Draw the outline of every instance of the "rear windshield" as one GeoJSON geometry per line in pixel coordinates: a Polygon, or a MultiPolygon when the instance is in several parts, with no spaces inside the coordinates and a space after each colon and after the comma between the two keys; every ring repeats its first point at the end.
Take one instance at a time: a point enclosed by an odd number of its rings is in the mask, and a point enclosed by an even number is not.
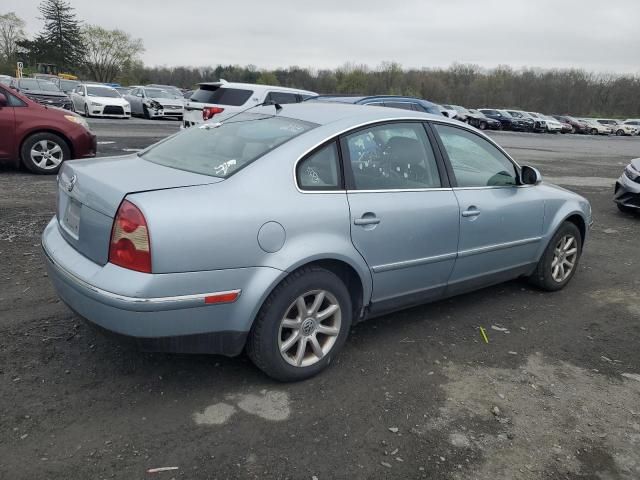
{"type": "Polygon", "coordinates": [[[278,117],[274,115],[254,114],[245,113],[229,117],[229,121],[211,122],[188,129],[152,147],[139,155],[146,160],[165,166],[216,177],[226,178],[271,150],[318,125],[311,123],[285,117],[278,117]]]}
{"type": "Polygon", "coordinates": [[[208,86],[204,85],[194,92],[190,99],[191,102],[216,104],[231,106],[241,106],[245,104],[253,94],[254,92],[251,90],[213,86],[208,86]]]}

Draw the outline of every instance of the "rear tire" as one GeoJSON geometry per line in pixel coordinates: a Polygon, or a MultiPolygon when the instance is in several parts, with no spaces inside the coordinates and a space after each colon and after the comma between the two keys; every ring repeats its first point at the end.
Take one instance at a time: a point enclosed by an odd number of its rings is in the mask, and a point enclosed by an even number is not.
{"type": "Polygon", "coordinates": [[[246,350],[253,363],[270,377],[283,382],[304,380],[317,374],[329,365],[344,343],[349,332],[352,318],[352,303],[348,290],[340,278],[333,273],[322,268],[313,266],[299,269],[284,279],[269,296],[260,310],[249,335],[246,350]],[[313,305],[320,302],[314,311],[313,305]],[[323,299],[318,300],[320,291],[323,299]],[[334,312],[322,319],[330,311],[334,312]]]}
{"type": "Polygon", "coordinates": [[[66,141],[60,136],[47,132],[36,133],[28,137],[23,143],[21,149],[21,160],[25,167],[34,173],[43,174],[54,174],[58,172],[63,161],[67,160],[71,158],[70,149],[66,141]]]}
{"type": "Polygon", "coordinates": [[[582,241],[580,231],[576,225],[567,221],[560,226],[550,241],[538,263],[534,272],[529,278],[529,281],[540,289],[548,291],[556,291],[565,287],[575,274],[579,264],[579,260],[582,252],[582,241]]]}

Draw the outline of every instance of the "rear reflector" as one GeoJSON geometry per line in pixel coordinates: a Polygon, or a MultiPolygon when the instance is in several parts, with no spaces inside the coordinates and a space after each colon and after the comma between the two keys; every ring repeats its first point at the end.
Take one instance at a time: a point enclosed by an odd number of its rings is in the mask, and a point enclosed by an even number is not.
{"type": "Polygon", "coordinates": [[[231,303],[236,301],[240,294],[240,290],[236,290],[234,291],[222,292],[206,296],[204,300],[205,300],[205,304],[214,304],[231,303]]]}

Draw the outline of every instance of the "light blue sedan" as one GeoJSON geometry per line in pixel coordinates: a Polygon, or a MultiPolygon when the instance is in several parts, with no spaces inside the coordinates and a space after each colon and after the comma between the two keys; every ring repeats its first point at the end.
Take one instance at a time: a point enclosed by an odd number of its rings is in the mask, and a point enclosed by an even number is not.
{"type": "Polygon", "coordinates": [[[537,169],[519,165],[487,136],[467,125],[439,116],[390,108],[326,103],[304,103],[255,109],[181,132],[135,155],[64,163],[59,175],[57,214],[45,229],[42,240],[50,277],[63,302],[89,322],[112,332],[135,338],[143,349],[237,355],[245,349],[257,366],[274,378],[286,381],[305,379],[327,367],[344,343],[352,325],[368,318],[524,276],[544,290],[559,290],[574,276],[592,222],[589,202],[577,194],[543,182],[537,169]]]}

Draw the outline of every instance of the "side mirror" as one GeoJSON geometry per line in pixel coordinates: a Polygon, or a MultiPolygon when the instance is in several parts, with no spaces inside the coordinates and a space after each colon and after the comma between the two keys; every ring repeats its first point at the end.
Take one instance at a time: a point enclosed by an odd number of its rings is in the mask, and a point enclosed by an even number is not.
{"type": "Polygon", "coordinates": [[[0,93],[0,108],[4,107],[8,105],[8,100],[6,96],[2,93],[0,93]]]}
{"type": "Polygon", "coordinates": [[[542,181],[542,176],[540,172],[536,168],[528,166],[523,166],[521,169],[521,180],[522,184],[527,185],[539,185],[542,181]]]}

